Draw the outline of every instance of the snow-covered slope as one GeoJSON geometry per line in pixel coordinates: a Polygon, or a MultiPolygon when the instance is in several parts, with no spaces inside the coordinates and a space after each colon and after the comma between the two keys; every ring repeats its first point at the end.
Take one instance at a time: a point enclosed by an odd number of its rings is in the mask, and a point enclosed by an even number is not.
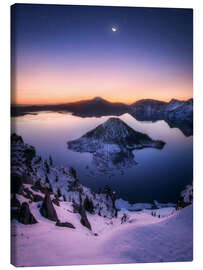
{"type": "MultiPolygon", "coordinates": [[[[11,187],[12,191],[11,198],[11,206],[12,228],[11,232],[12,246],[12,263],[16,266],[36,266],[88,264],[143,262],[178,261],[192,261],[192,205],[178,211],[171,207],[155,202],[156,209],[146,209],[150,205],[139,203],[129,210],[137,210],[139,205],[139,212],[128,211],[128,204],[120,203],[124,208],[117,212],[115,199],[108,185],[103,192],[96,193],[80,184],[76,172],[73,168],[65,168],[54,165],[52,158],[45,160],[36,155],[34,147],[25,144],[20,136],[13,134],[11,138],[11,148],[12,152],[11,163],[11,187]]],[[[181,195],[186,200],[191,197],[191,188],[187,187],[181,195]]]]}
{"type": "Polygon", "coordinates": [[[72,208],[70,202],[64,202],[61,208],[57,210],[58,215],[62,217],[66,220],[72,221],[76,229],[71,229],[56,227],[53,222],[48,222],[47,219],[37,215],[37,208],[33,206],[33,212],[39,220],[39,224],[26,226],[22,224],[16,224],[19,226],[14,227],[12,231],[12,237],[18,247],[13,254],[17,266],[35,266],[89,264],[120,263],[161,262],[180,261],[191,261],[193,257],[193,241],[192,206],[189,206],[168,217],[163,218],[159,218],[143,212],[127,212],[129,222],[121,224],[121,220],[122,214],[118,213],[118,218],[109,220],[100,216],[87,214],[93,228],[92,233],[81,225],[76,214],[72,214],[72,208]]]}
{"type": "MultiPolygon", "coordinates": [[[[31,146],[24,143],[22,138],[14,133],[11,137],[11,183],[12,193],[17,193],[22,195],[26,195],[25,188],[25,184],[29,184],[36,185],[40,182],[51,194],[53,194],[62,201],[67,201],[79,204],[83,204],[85,200],[94,205],[94,212],[104,216],[112,217],[116,215],[116,208],[115,210],[113,195],[109,187],[101,193],[99,194],[80,184],[79,180],[77,177],[76,171],[72,168],[67,168],[55,165],[51,157],[47,160],[43,160],[41,157],[36,155],[34,147],[31,146]]],[[[30,192],[34,192],[33,188],[30,192]]]]}
{"type": "Polygon", "coordinates": [[[188,121],[192,123],[193,119],[193,99],[189,99],[188,101],[182,102],[175,100],[175,101],[173,100],[169,103],[166,109],[167,115],[167,117],[171,120],[188,121]]]}
{"type": "Polygon", "coordinates": [[[151,99],[143,99],[136,102],[131,105],[131,113],[135,115],[145,115],[146,117],[149,116],[157,116],[163,113],[163,112],[168,104],[165,102],[160,101],[151,99]]]}
{"type": "Polygon", "coordinates": [[[173,111],[177,109],[182,106],[182,105],[186,102],[175,99],[173,99],[166,105],[165,110],[169,112],[169,111],[173,111]]]}
{"type": "Polygon", "coordinates": [[[132,224],[126,225],[125,228],[120,228],[106,238],[103,244],[103,248],[105,248],[107,253],[111,251],[111,262],[128,263],[155,262],[190,261],[193,259],[193,211],[192,206],[189,206],[178,212],[172,216],[166,218],[159,222],[152,224],[146,224],[142,226],[137,226],[136,221],[132,224]]]}

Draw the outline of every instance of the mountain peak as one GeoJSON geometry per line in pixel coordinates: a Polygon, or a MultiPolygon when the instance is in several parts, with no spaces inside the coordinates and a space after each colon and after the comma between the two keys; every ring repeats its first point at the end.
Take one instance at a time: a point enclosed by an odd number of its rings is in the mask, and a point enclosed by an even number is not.
{"type": "Polygon", "coordinates": [[[164,143],[160,141],[154,141],[146,134],[136,131],[129,126],[123,121],[119,118],[111,117],[106,121],[84,135],[80,138],[76,140],[68,142],[68,148],[78,151],[79,148],[82,153],[82,151],[87,152],[96,152],[99,148],[103,149],[105,144],[113,144],[118,146],[119,151],[126,149],[149,147],[162,148],[164,145],[164,143]]]}
{"type": "Polygon", "coordinates": [[[170,100],[169,104],[172,103],[181,103],[185,102],[174,98],[170,100]]]}
{"type": "Polygon", "coordinates": [[[114,117],[110,117],[107,121],[102,124],[104,125],[119,124],[124,124],[124,122],[118,118],[114,117]]]}
{"type": "Polygon", "coordinates": [[[105,102],[107,101],[100,97],[95,97],[91,100],[93,101],[100,102],[105,102]]]}

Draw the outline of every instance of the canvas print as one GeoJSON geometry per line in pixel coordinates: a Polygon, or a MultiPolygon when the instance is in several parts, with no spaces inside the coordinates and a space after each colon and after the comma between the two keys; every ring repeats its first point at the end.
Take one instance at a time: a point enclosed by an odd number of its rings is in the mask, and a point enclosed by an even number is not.
{"type": "Polygon", "coordinates": [[[11,7],[11,78],[12,86],[11,115],[11,263],[16,266],[45,266],[78,265],[191,261],[193,257],[193,52],[193,9],[62,5],[16,4],[11,7]]]}

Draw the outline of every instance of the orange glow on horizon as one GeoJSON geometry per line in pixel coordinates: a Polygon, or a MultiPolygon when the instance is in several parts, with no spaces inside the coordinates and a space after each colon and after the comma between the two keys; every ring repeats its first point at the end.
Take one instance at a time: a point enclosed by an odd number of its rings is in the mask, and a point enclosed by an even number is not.
{"type": "MultiPolygon", "coordinates": [[[[92,96],[88,96],[79,98],[69,98],[69,97],[61,99],[59,98],[54,100],[52,99],[41,98],[40,100],[36,99],[31,100],[27,100],[22,98],[20,99],[16,102],[16,100],[15,98],[11,99],[11,104],[14,105],[49,105],[64,104],[68,103],[81,101],[90,100],[96,97],[96,95],[92,96]]],[[[177,96],[169,98],[163,98],[159,96],[150,96],[136,97],[129,99],[122,99],[114,97],[110,98],[111,97],[101,96],[100,97],[107,101],[112,102],[120,102],[126,104],[130,104],[134,103],[139,100],[144,99],[152,99],[161,101],[168,102],[173,98],[174,99],[183,100],[187,100],[193,97],[191,96],[177,96]]]]}
{"type": "Polygon", "coordinates": [[[120,102],[130,104],[142,99],[153,99],[165,101],[169,101],[173,98],[184,100],[191,98],[193,86],[192,78],[186,74],[183,76],[177,76],[180,74],[166,74],[165,70],[162,73],[158,70],[154,69],[138,68],[137,67],[133,70],[108,67],[96,66],[93,68],[82,68],[78,67],[77,71],[75,70],[43,66],[34,65],[26,69],[16,69],[16,74],[12,78],[12,104],[21,104],[26,105],[53,104],[66,103],[92,99],[96,96],[100,97],[111,102],[120,102]]]}

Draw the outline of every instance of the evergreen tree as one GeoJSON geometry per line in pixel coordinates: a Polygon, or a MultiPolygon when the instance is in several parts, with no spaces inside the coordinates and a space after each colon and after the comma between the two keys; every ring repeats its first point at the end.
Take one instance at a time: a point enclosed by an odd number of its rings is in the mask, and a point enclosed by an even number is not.
{"type": "Polygon", "coordinates": [[[49,179],[47,173],[45,179],[46,183],[49,183],[49,179]]]}
{"type": "Polygon", "coordinates": [[[53,160],[50,154],[49,158],[49,162],[50,166],[53,166],[53,160]]]}
{"type": "Polygon", "coordinates": [[[76,179],[77,178],[77,174],[75,169],[72,167],[70,167],[69,172],[73,177],[74,178],[76,179]]]}
{"type": "Polygon", "coordinates": [[[86,211],[87,211],[92,214],[93,212],[94,214],[94,206],[92,200],[88,198],[88,197],[87,195],[84,201],[84,204],[83,204],[86,211]]]}
{"type": "Polygon", "coordinates": [[[58,198],[62,196],[60,189],[58,187],[57,192],[57,194],[58,198]]]}
{"type": "Polygon", "coordinates": [[[51,184],[49,184],[49,189],[50,193],[53,193],[53,189],[51,184]]]}
{"type": "Polygon", "coordinates": [[[50,169],[48,164],[47,161],[44,161],[44,163],[46,170],[47,173],[50,173],[50,169]]]}

